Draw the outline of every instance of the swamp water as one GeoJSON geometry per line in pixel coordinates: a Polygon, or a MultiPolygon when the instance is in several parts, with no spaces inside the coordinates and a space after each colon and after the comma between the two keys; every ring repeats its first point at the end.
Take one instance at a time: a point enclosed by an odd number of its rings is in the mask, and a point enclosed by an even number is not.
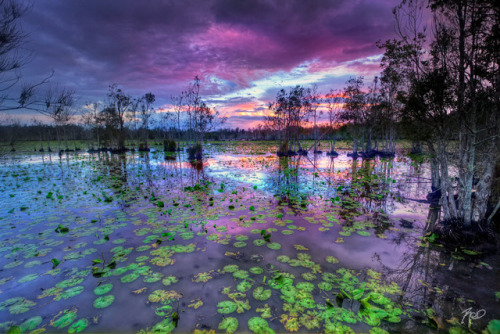
{"type": "Polygon", "coordinates": [[[427,232],[437,220],[438,212],[423,201],[430,188],[428,164],[400,155],[390,160],[354,160],[341,151],[339,157],[332,159],[325,154],[280,158],[270,153],[276,149],[268,144],[244,142],[207,146],[204,163],[190,163],[183,154],[167,157],[161,152],[123,154],[15,155],[3,157],[0,166],[0,334],[15,325],[24,333],[80,332],[97,333],[240,332],[271,333],[276,332],[387,333],[479,332],[500,315],[499,256],[479,254],[466,248],[447,251],[427,232]]]}

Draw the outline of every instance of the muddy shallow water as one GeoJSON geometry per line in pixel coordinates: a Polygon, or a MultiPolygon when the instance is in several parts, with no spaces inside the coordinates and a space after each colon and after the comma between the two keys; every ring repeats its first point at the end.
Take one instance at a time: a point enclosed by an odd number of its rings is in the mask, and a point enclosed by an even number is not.
{"type": "Polygon", "coordinates": [[[130,153],[122,155],[74,153],[60,157],[37,154],[3,157],[0,166],[0,333],[17,324],[25,332],[189,332],[198,331],[267,333],[292,331],[313,332],[427,333],[484,329],[490,320],[500,318],[500,307],[494,293],[500,290],[499,255],[484,255],[465,248],[446,250],[427,232],[436,221],[439,211],[424,202],[430,187],[427,164],[399,155],[390,160],[352,160],[343,150],[335,160],[323,154],[304,157],[277,158],[268,144],[243,142],[238,144],[208,145],[204,163],[189,163],[183,154],[166,157],[162,152],[130,153]]]}

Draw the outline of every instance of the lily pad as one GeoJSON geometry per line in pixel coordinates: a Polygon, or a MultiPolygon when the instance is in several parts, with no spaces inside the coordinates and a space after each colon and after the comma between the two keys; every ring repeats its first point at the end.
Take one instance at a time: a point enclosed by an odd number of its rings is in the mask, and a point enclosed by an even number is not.
{"type": "Polygon", "coordinates": [[[74,286],[82,283],[84,279],[79,277],[73,277],[75,278],[68,279],[60,282],[56,284],[56,287],[61,288],[66,288],[74,286]]]}
{"type": "Polygon", "coordinates": [[[167,334],[173,331],[176,327],[176,325],[169,319],[165,319],[160,322],[154,325],[152,329],[153,334],[154,333],[158,333],[167,334]]]}
{"type": "Polygon", "coordinates": [[[248,320],[248,326],[250,330],[251,331],[256,334],[272,334],[276,333],[270,328],[269,327],[268,323],[265,319],[258,317],[254,317],[248,320]]]}
{"type": "Polygon", "coordinates": [[[327,262],[333,264],[339,263],[339,261],[336,257],[332,256],[327,256],[326,259],[327,262]]]}
{"type": "Polygon", "coordinates": [[[256,287],[253,292],[253,296],[255,299],[263,301],[269,299],[271,296],[272,291],[269,289],[265,289],[262,287],[256,287]]]}
{"type": "Polygon", "coordinates": [[[178,279],[174,276],[169,276],[167,277],[162,280],[162,284],[166,286],[170,286],[170,285],[178,282],[178,279]]]}
{"type": "Polygon", "coordinates": [[[107,307],[112,304],[115,298],[113,295],[105,295],[107,296],[100,297],[95,300],[93,304],[94,307],[97,308],[103,308],[107,307]]]}
{"type": "Polygon", "coordinates": [[[296,288],[302,290],[306,292],[312,292],[315,288],[314,284],[313,284],[309,282],[301,282],[296,285],[296,288]]]}
{"type": "Polygon", "coordinates": [[[253,244],[256,246],[262,246],[267,243],[266,242],[266,241],[262,239],[257,239],[253,241],[253,244]]]}
{"type": "Polygon", "coordinates": [[[84,330],[88,327],[89,323],[87,319],[81,319],[71,325],[68,330],[68,333],[70,334],[82,332],[84,330]]]}
{"type": "Polygon", "coordinates": [[[23,322],[20,326],[21,332],[24,332],[33,330],[42,323],[42,317],[38,316],[34,316],[36,317],[32,317],[23,322]]]}
{"type": "Polygon", "coordinates": [[[102,295],[106,294],[111,291],[112,287],[113,289],[113,284],[109,283],[105,284],[103,284],[99,286],[94,289],[94,294],[98,295],[102,295]]]}
{"type": "Polygon", "coordinates": [[[254,274],[261,274],[265,271],[262,268],[258,267],[253,267],[249,269],[250,272],[254,274]]]}
{"type": "Polygon", "coordinates": [[[238,328],[239,324],[238,320],[236,318],[232,317],[225,317],[219,324],[218,329],[221,330],[225,330],[226,334],[232,334],[236,332],[238,328]]]}
{"type": "Polygon", "coordinates": [[[220,313],[224,314],[228,314],[232,313],[237,310],[237,306],[235,302],[231,301],[222,301],[217,304],[217,311],[220,313]]]}
{"type": "Polygon", "coordinates": [[[83,286],[77,286],[68,289],[59,294],[54,299],[58,301],[62,299],[67,299],[80,294],[83,292],[84,288],[83,286]]]}
{"type": "Polygon", "coordinates": [[[134,281],[141,276],[140,275],[140,274],[136,272],[132,272],[134,273],[131,273],[122,277],[121,280],[122,283],[129,283],[134,281]]]}
{"type": "Polygon", "coordinates": [[[29,282],[38,278],[38,274],[37,273],[33,273],[25,276],[18,280],[18,283],[22,283],[29,282]]]}
{"type": "Polygon", "coordinates": [[[233,277],[240,279],[245,279],[249,277],[249,275],[248,271],[244,270],[238,270],[233,273],[233,277]]]}
{"type": "Polygon", "coordinates": [[[280,244],[275,242],[270,242],[272,243],[267,243],[267,247],[274,250],[278,250],[281,249],[281,245],[280,244]]]}
{"type": "Polygon", "coordinates": [[[247,280],[244,280],[238,284],[236,289],[240,292],[244,293],[248,291],[252,286],[253,284],[247,280]]]}
{"type": "Polygon", "coordinates": [[[68,326],[76,319],[77,315],[75,311],[69,311],[67,310],[62,313],[64,314],[52,322],[53,327],[60,328],[60,329],[68,326]]]}
{"type": "Polygon", "coordinates": [[[286,255],[281,255],[277,257],[277,261],[284,263],[288,263],[290,261],[290,257],[286,255]]]}
{"type": "Polygon", "coordinates": [[[236,272],[238,269],[239,268],[238,265],[228,265],[223,268],[223,271],[227,273],[236,272]]]}
{"type": "Polygon", "coordinates": [[[333,285],[331,283],[327,282],[322,282],[318,284],[318,288],[321,290],[326,291],[331,291],[333,289],[333,285]]]}
{"type": "Polygon", "coordinates": [[[169,315],[173,309],[172,306],[168,305],[164,305],[155,309],[155,314],[159,316],[165,317],[169,315]]]}

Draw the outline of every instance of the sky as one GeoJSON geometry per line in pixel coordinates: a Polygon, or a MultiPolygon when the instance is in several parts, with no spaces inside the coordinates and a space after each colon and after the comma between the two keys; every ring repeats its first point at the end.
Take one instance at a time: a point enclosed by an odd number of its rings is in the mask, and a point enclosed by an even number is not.
{"type": "Polygon", "coordinates": [[[177,0],[173,1],[153,0],[73,0],[69,1],[35,0],[31,9],[23,18],[22,29],[30,35],[24,47],[32,51],[35,57],[22,71],[24,81],[37,81],[54,71],[51,83],[76,90],[77,102],[76,109],[81,111],[85,102],[104,101],[110,84],[117,83],[125,92],[138,97],[150,92],[156,95],[156,109],[168,108],[171,96],[180,94],[198,74],[202,80],[201,94],[204,100],[228,117],[226,127],[250,128],[259,123],[267,111],[267,104],[273,101],[279,89],[299,85],[310,86],[317,83],[320,92],[326,93],[331,89],[341,89],[350,77],[360,75],[370,79],[380,71],[379,63],[381,52],[374,43],[395,37],[392,9],[400,0],[253,0],[177,0]]]}

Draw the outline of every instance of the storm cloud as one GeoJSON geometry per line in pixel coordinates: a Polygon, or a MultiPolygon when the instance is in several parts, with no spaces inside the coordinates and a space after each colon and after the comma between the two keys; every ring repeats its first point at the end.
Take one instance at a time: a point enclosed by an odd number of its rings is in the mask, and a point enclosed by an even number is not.
{"type": "Polygon", "coordinates": [[[218,108],[227,107],[230,114],[235,96],[247,100],[269,99],[279,87],[294,85],[302,79],[305,84],[315,80],[325,87],[337,85],[350,75],[375,73],[378,69],[376,62],[366,61],[367,57],[381,54],[374,42],[394,37],[392,9],[399,1],[291,0],[284,1],[212,0],[195,1],[191,0],[176,1],[96,0],[55,1],[37,0],[24,19],[23,28],[30,35],[27,45],[37,57],[24,69],[24,77],[35,79],[55,70],[53,80],[76,89],[81,101],[100,99],[105,95],[108,85],[115,82],[134,95],[152,91],[157,95],[159,104],[167,102],[170,95],[179,93],[196,74],[203,78],[203,93],[208,99],[218,101],[218,108]]]}

